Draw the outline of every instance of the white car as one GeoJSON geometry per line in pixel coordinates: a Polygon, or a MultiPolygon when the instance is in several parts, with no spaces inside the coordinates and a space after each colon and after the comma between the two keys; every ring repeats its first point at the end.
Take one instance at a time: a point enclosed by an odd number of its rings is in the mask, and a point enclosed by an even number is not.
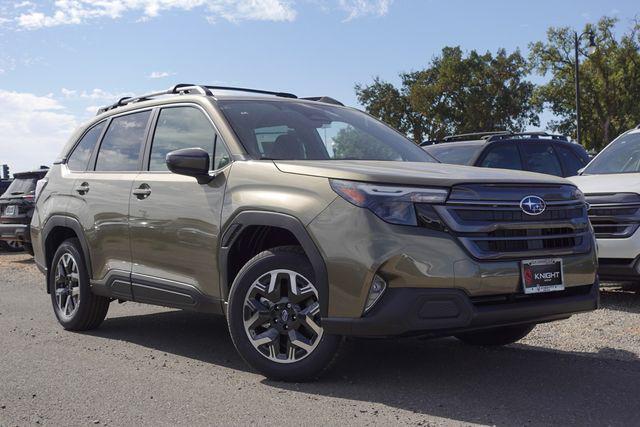
{"type": "Polygon", "coordinates": [[[640,211],[640,125],[638,127],[624,133],[614,140],[585,167],[580,176],[570,178],[584,193],[590,205],[589,217],[594,228],[598,244],[599,274],[602,281],[625,281],[640,282],[640,211]]]}

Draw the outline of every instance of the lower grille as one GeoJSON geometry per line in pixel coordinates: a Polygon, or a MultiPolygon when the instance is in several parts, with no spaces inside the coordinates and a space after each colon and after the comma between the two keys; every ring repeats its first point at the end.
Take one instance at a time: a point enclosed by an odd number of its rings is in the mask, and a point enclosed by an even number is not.
{"type": "Polygon", "coordinates": [[[538,301],[548,299],[554,299],[573,296],[586,295],[591,291],[593,285],[584,285],[582,286],[576,286],[567,288],[561,291],[533,294],[526,294],[522,293],[471,297],[471,302],[476,306],[486,306],[502,304],[512,304],[522,302],[538,301]]]}

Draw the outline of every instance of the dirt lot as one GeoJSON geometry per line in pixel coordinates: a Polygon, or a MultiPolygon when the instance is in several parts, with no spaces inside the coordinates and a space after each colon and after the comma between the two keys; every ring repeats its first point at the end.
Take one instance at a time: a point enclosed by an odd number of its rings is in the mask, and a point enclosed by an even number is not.
{"type": "Polygon", "coordinates": [[[222,318],[134,304],[113,304],[102,327],[90,333],[65,333],[56,322],[43,286],[43,278],[27,255],[0,254],[0,426],[35,424],[74,425],[203,424],[311,424],[315,425],[386,424],[440,425],[444,424],[535,425],[637,425],[640,413],[640,295],[613,289],[601,292],[603,309],[556,323],[539,326],[525,341],[505,348],[485,349],[465,346],[453,339],[425,340],[361,340],[349,342],[335,369],[321,382],[309,384],[287,384],[271,382],[250,371],[235,352],[222,318]]]}

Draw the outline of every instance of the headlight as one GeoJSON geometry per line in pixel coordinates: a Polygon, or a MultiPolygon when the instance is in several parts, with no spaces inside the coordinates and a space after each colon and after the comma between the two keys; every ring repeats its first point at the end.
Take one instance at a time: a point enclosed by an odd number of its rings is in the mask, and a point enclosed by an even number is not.
{"type": "Polygon", "coordinates": [[[435,204],[444,203],[448,195],[448,190],[440,188],[411,187],[382,185],[349,181],[330,179],[330,185],[334,191],[347,201],[357,206],[367,208],[386,222],[403,225],[417,225],[414,203],[424,203],[435,204]]]}

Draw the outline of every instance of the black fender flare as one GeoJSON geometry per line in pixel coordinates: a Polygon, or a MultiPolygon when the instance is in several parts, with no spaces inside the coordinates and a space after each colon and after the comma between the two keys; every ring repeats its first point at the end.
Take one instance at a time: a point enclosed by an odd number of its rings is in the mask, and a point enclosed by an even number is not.
{"type": "MultiPolygon", "coordinates": [[[[91,279],[93,277],[91,260],[89,247],[82,227],[79,221],[74,217],[63,215],[52,215],[46,222],[42,231],[42,238],[45,261],[48,263],[53,255],[53,253],[49,254],[47,251],[46,243],[52,230],[57,227],[61,227],[71,229],[76,235],[80,242],[88,274],[91,279]]],[[[51,269],[49,265],[47,265],[49,272],[51,269]]]]}
{"type": "Polygon", "coordinates": [[[254,211],[248,210],[239,213],[229,220],[221,235],[218,259],[220,282],[220,290],[223,301],[228,301],[229,294],[227,265],[229,252],[240,233],[246,226],[271,226],[285,229],[292,233],[300,243],[311,263],[315,276],[315,283],[320,296],[320,306],[321,316],[327,316],[329,295],[328,276],[326,266],[323,258],[315,243],[300,220],[290,215],[282,213],[269,211],[254,211]]]}

